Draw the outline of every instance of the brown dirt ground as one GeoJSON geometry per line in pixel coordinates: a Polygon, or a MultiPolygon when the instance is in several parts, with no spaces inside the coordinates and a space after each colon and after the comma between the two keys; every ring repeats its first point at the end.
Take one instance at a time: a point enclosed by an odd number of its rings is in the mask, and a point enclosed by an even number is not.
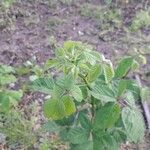
{"type": "MultiPolygon", "coordinates": [[[[105,56],[115,61],[124,55],[128,53],[129,49],[132,48],[132,44],[123,41],[125,34],[122,27],[109,32],[103,37],[100,36],[102,32],[98,26],[98,21],[89,17],[85,17],[80,14],[80,11],[83,3],[88,2],[85,0],[79,0],[75,1],[71,4],[65,4],[60,2],[56,5],[50,6],[47,0],[36,0],[36,2],[32,0],[18,0],[10,9],[6,17],[5,14],[0,8],[0,19],[4,18],[4,25],[0,25],[0,63],[9,64],[9,65],[18,66],[27,60],[29,60],[34,56],[36,56],[38,65],[46,61],[46,59],[52,56],[53,52],[53,48],[55,44],[61,45],[64,41],[69,40],[73,40],[86,42],[94,46],[100,52],[104,53],[105,56]]],[[[123,25],[127,27],[131,24],[132,19],[138,9],[144,7],[141,2],[135,1],[126,5],[118,4],[117,8],[121,8],[122,12],[123,25]]],[[[128,144],[120,146],[122,150],[150,150],[150,140],[149,136],[146,136],[146,140],[140,145],[132,145],[128,144]]],[[[93,5],[100,6],[104,3],[98,0],[89,1],[89,3],[93,5]]],[[[143,29],[142,32],[145,36],[150,33],[150,29],[143,29]]],[[[150,65],[146,65],[148,66],[143,66],[144,71],[148,69],[150,70],[150,65]]],[[[135,33],[131,35],[138,38],[139,34],[135,33]]],[[[148,57],[148,64],[150,64],[150,57],[148,57]]]]}

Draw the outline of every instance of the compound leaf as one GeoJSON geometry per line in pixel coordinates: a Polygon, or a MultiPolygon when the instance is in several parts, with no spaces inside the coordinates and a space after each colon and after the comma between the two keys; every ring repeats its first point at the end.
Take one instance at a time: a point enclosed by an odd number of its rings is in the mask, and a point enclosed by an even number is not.
{"type": "Polygon", "coordinates": [[[128,107],[124,107],[126,108],[123,108],[122,114],[122,118],[123,122],[127,135],[129,141],[136,143],[142,140],[144,136],[145,128],[144,122],[141,112],[136,108],[137,109],[132,109],[128,107]]]}
{"type": "Polygon", "coordinates": [[[101,66],[97,64],[91,67],[89,73],[88,71],[87,80],[90,82],[92,82],[96,80],[100,74],[101,72],[101,66]]]}
{"type": "Polygon", "coordinates": [[[64,116],[65,118],[65,106],[63,102],[64,101],[59,100],[52,99],[48,100],[44,103],[44,104],[43,108],[45,117],[49,118],[50,120],[50,118],[55,120],[62,119],[64,116]]]}
{"type": "Polygon", "coordinates": [[[80,127],[75,127],[77,128],[72,128],[69,130],[68,137],[69,141],[73,144],[80,144],[85,143],[88,139],[89,133],[84,129],[80,127]]]}
{"type": "Polygon", "coordinates": [[[75,113],[76,109],[75,104],[72,99],[68,96],[64,96],[61,100],[62,100],[65,107],[65,115],[68,116],[74,113],[75,113]]]}
{"type": "Polygon", "coordinates": [[[49,93],[53,90],[54,84],[54,82],[52,78],[45,77],[43,78],[39,78],[31,82],[29,86],[30,88],[36,91],[38,91],[42,92],[46,94],[51,94],[49,93]]]}
{"type": "Polygon", "coordinates": [[[94,130],[105,129],[112,127],[119,118],[120,114],[120,106],[116,103],[111,102],[107,103],[99,109],[97,111],[95,115],[94,122],[93,126],[94,130]]]}
{"type": "Polygon", "coordinates": [[[131,57],[126,57],[128,58],[124,58],[123,61],[122,59],[115,71],[115,77],[117,78],[121,78],[127,75],[127,74],[130,70],[132,66],[133,62],[133,58],[131,57]]]}
{"type": "Polygon", "coordinates": [[[75,85],[71,88],[70,92],[72,96],[73,96],[76,101],[81,102],[83,99],[82,92],[79,86],[75,85]]]}

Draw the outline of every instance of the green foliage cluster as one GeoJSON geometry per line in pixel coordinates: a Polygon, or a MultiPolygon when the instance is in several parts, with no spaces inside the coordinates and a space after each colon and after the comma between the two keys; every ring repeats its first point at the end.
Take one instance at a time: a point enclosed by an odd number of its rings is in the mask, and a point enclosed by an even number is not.
{"type": "Polygon", "coordinates": [[[46,127],[53,131],[57,131],[63,140],[70,143],[70,150],[81,150],[85,149],[92,150],[106,149],[111,150],[115,150],[119,149],[119,144],[127,140],[136,143],[141,141],[144,135],[145,127],[144,121],[141,113],[136,104],[141,95],[140,89],[134,81],[127,78],[127,75],[138,67],[138,61],[133,57],[126,57],[121,60],[115,68],[109,59],[107,59],[102,55],[94,51],[92,47],[86,44],[80,42],[66,41],[62,47],[56,49],[54,58],[47,61],[44,69],[47,70],[55,68],[57,72],[56,76],[48,77],[41,77],[30,83],[30,88],[47,94],[51,96],[51,98],[45,102],[43,106],[44,116],[51,120],[47,123],[46,127]]]}
{"type": "Polygon", "coordinates": [[[0,113],[0,133],[4,134],[6,137],[6,142],[8,146],[9,144],[9,148],[16,149],[21,149],[23,147],[24,149],[28,149],[32,147],[35,143],[37,139],[36,139],[37,137],[34,131],[33,130],[33,123],[32,119],[30,120],[26,119],[25,115],[21,110],[17,109],[10,109],[12,110],[8,112],[10,113],[4,114],[0,113]]]}
{"type": "Polygon", "coordinates": [[[8,113],[11,107],[17,105],[18,101],[20,100],[23,95],[23,94],[22,90],[17,90],[19,91],[9,89],[8,86],[10,84],[14,84],[17,80],[15,76],[14,77],[15,69],[13,67],[4,65],[0,65],[0,112],[7,113],[8,113]]]}
{"type": "Polygon", "coordinates": [[[137,13],[133,19],[130,29],[132,30],[130,31],[136,31],[142,28],[143,27],[149,27],[150,25],[150,10],[142,10],[138,12],[137,13]]]}
{"type": "Polygon", "coordinates": [[[107,7],[102,7],[85,3],[81,8],[81,14],[82,16],[89,17],[95,19],[99,22],[100,26],[107,28],[105,26],[109,27],[113,25],[114,26],[118,27],[120,26],[122,22],[121,15],[121,11],[118,9],[111,8],[107,7]]]}

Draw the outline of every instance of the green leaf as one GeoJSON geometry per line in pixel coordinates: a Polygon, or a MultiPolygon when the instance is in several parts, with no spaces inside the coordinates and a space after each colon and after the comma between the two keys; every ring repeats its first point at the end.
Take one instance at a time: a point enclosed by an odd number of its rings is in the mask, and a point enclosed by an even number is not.
{"type": "Polygon", "coordinates": [[[96,82],[95,86],[93,87],[91,92],[92,96],[93,96],[98,99],[104,102],[104,103],[112,101],[115,102],[116,100],[115,95],[112,89],[108,87],[108,85],[100,83],[101,82],[96,82]]]}
{"type": "Polygon", "coordinates": [[[119,148],[119,144],[111,134],[106,131],[99,131],[95,133],[94,132],[93,139],[93,149],[96,150],[118,150],[119,148]]]}
{"type": "Polygon", "coordinates": [[[125,97],[124,98],[127,104],[131,106],[129,107],[135,108],[136,107],[135,100],[134,96],[132,92],[128,91],[125,95],[125,97]]]}
{"type": "Polygon", "coordinates": [[[122,118],[123,122],[127,135],[129,141],[132,142],[136,143],[140,142],[143,138],[144,137],[145,127],[143,118],[141,112],[136,108],[137,109],[132,109],[128,107],[124,107],[126,108],[123,108],[122,114],[122,118]]]}
{"type": "Polygon", "coordinates": [[[16,82],[17,79],[16,78],[14,75],[8,74],[2,75],[4,74],[0,74],[0,85],[4,85],[16,82]]]}
{"type": "Polygon", "coordinates": [[[127,82],[127,90],[131,92],[133,93],[131,94],[133,94],[135,99],[139,99],[140,97],[140,89],[138,85],[132,80],[126,80],[127,82]]]}
{"type": "Polygon", "coordinates": [[[145,101],[149,101],[150,99],[150,88],[146,87],[145,87],[141,89],[140,95],[143,102],[145,101]]]}
{"type": "Polygon", "coordinates": [[[75,113],[76,109],[75,104],[72,99],[68,96],[66,96],[62,97],[61,101],[62,100],[65,107],[65,115],[68,116],[74,113],[75,113]]]}
{"type": "Polygon", "coordinates": [[[49,120],[51,121],[46,122],[43,127],[47,132],[55,132],[55,133],[60,131],[60,127],[53,121],[49,120]]]}
{"type": "Polygon", "coordinates": [[[70,90],[74,84],[74,82],[73,75],[71,74],[67,74],[69,75],[59,77],[56,82],[57,85],[61,87],[61,88],[66,90],[70,90]]]}
{"type": "Polygon", "coordinates": [[[44,70],[47,70],[52,68],[58,65],[58,63],[56,59],[50,59],[46,61],[44,68],[44,70]]]}
{"type": "Polygon", "coordinates": [[[68,126],[72,126],[74,122],[75,116],[76,115],[73,115],[66,117],[62,119],[54,121],[60,126],[64,126],[64,127],[68,126]]]}
{"type": "Polygon", "coordinates": [[[49,100],[45,102],[44,106],[43,110],[44,108],[44,113],[45,117],[50,118],[56,120],[62,119],[63,118],[72,114],[76,111],[76,109],[75,105],[73,101],[70,97],[66,96],[63,96],[60,100],[52,99],[49,100]]]}
{"type": "Polygon", "coordinates": [[[80,86],[80,88],[82,92],[83,99],[86,99],[88,96],[88,91],[86,86],[80,86]]]}
{"type": "Polygon", "coordinates": [[[68,142],[69,138],[68,137],[68,132],[69,132],[67,128],[63,128],[59,133],[60,136],[63,141],[68,142]]]}
{"type": "Polygon", "coordinates": [[[66,91],[64,90],[66,89],[63,89],[60,87],[56,85],[55,84],[51,93],[52,97],[55,99],[59,99],[63,96],[61,95],[64,95],[66,91]]]}
{"type": "Polygon", "coordinates": [[[126,80],[120,80],[118,86],[118,91],[117,95],[118,97],[122,96],[122,93],[123,95],[126,90],[127,84],[126,80]]]}
{"type": "Polygon", "coordinates": [[[47,100],[44,104],[43,108],[45,117],[49,118],[50,120],[50,118],[56,120],[64,118],[66,113],[65,110],[65,106],[63,102],[64,101],[59,100],[52,99],[48,100],[47,100]]]}
{"type": "Polygon", "coordinates": [[[64,48],[69,52],[71,52],[75,47],[76,46],[81,42],[68,41],[67,41],[65,42],[64,43],[64,48]]]}
{"type": "Polygon", "coordinates": [[[81,102],[83,99],[82,92],[79,86],[75,85],[71,88],[70,92],[72,96],[73,96],[76,101],[81,102]]]}
{"type": "Polygon", "coordinates": [[[89,73],[88,71],[87,80],[88,82],[92,82],[96,80],[100,74],[101,72],[101,66],[97,64],[91,67],[89,73]]]}
{"type": "Polygon", "coordinates": [[[49,93],[53,90],[54,84],[54,82],[52,78],[45,77],[43,78],[39,78],[30,83],[29,87],[33,90],[42,92],[46,94],[51,94],[49,93]]]}
{"type": "Polygon", "coordinates": [[[133,58],[131,57],[126,57],[128,58],[123,58],[125,59],[121,60],[118,66],[115,71],[115,77],[117,78],[121,78],[127,75],[127,74],[130,70],[132,66],[133,62],[133,58]]]}
{"type": "Polygon", "coordinates": [[[79,120],[82,127],[88,130],[90,130],[91,127],[91,123],[89,119],[86,115],[85,112],[80,112],[79,115],[79,120]]]}
{"type": "Polygon", "coordinates": [[[121,143],[125,142],[127,137],[126,136],[126,132],[121,128],[117,128],[113,129],[113,132],[111,132],[111,135],[113,135],[113,137],[116,141],[116,142],[120,144],[121,143]]]}
{"type": "Polygon", "coordinates": [[[1,91],[0,94],[0,111],[4,112],[8,112],[10,110],[11,106],[12,106],[16,105],[23,95],[23,94],[22,90],[17,91],[9,90],[4,90],[6,91],[1,91]]]}
{"type": "Polygon", "coordinates": [[[31,68],[26,66],[21,66],[15,69],[16,70],[16,74],[20,76],[26,75],[30,73],[31,72],[31,68]]]}
{"type": "Polygon", "coordinates": [[[7,90],[6,92],[5,90],[5,94],[9,97],[11,103],[13,104],[14,102],[14,105],[17,101],[21,100],[21,98],[23,95],[23,91],[21,90],[17,91],[11,90],[7,90]]]}
{"type": "Polygon", "coordinates": [[[75,144],[81,144],[87,141],[88,139],[89,133],[84,129],[80,127],[75,127],[77,128],[71,128],[68,133],[68,138],[70,142],[70,143],[75,144]]]}
{"type": "Polygon", "coordinates": [[[1,92],[0,93],[0,112],[4,112],[5,113],[9,112],[10,107],[10,103],[9,98],[5,93],[1,92]]]}
{"type": "Polygon", "coordinates": [[[88,141],[82,144],[75,145],[71,145],[71,150],[93,150],[93,142],[92,141],[88,141]]]}
{"type": "Polygon", "coordinates": [[[113,150],[119,150],[119,145],[114,138],[114,137],[108,134],[105,134],[107,135],[103,136],[102,140],[104,144],[106,149],[113,150]]]}
{"type": "Polygon", "coordinates": [[[104,75],[106,84],[107,83],[108,83],[113,79],[114,75],[114,71],[112,63],[109,61],[109,63],[103,65],[104,75]]]}
{"type": "Polygon", "coordinates": [[[93,128],[94,130],[105,129],[112,127],[116,122],[119,118],[120,114],[120,106],[117,104],[112,102],[108,102],[110,103],[107,103],[99,109],[97,110],[94,120],[93,128]]]}
{"type": "Polygon", "coordinates": [[[2,74],[15,73],[15,71],[13,67],[5,65],[0,65],[0,73],[2,74]]]}

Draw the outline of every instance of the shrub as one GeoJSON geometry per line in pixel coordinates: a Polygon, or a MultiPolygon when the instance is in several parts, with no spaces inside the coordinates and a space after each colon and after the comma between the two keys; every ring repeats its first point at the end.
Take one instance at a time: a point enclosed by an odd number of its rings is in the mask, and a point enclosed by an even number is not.
{"type": "Polygon", "coordinates": [[[33,81],[29,86],[33,89],[51,95],[50,99],[46,101],[43,107],[44,114],[46,118],[50,119],[49,126],[55,128],[59,133],[61,138],[65,141],[69,142],[71,150],[84,150],[82,149],[95,150],[104,149],[115,150],[119,149],[119,144],[127,140],[136,143],[143,139],[145,127],[142,115],[136,104],[140,96],[140,89],[134,81],[127,78],[128,73],[137,67],[137,62],[135,58],[131,57],[126,57],[122,59],[116,67],[114,67],[110,60],[104,58],[104,56],[93,50],[92,46],[78,42],[69,41],[64,43],[63,47],[56,49],[54,58],[48,60],[45,65],[45,69],[56,68],[57,74],[53,77],[41,77],[33,81]]]}

